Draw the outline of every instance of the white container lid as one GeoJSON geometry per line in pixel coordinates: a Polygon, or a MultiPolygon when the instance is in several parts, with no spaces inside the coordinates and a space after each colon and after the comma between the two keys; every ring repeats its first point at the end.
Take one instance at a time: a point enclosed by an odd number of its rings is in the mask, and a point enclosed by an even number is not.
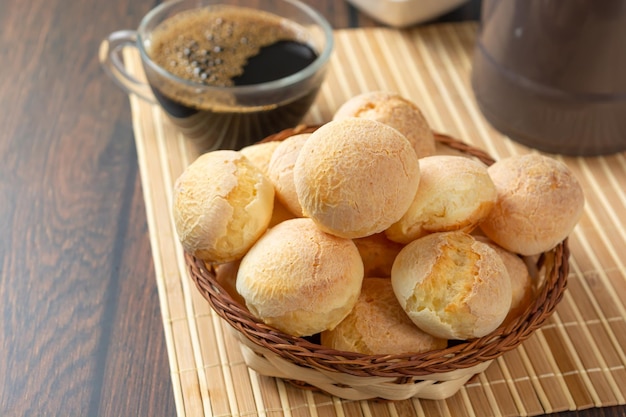
{"type": "Polygon", "coordinates": [[[387,25],[400,28],[409,26],[423,22],[440,16],[460,6],[469,0],[346,0],[351,4],[374,19],[387,25]]]}

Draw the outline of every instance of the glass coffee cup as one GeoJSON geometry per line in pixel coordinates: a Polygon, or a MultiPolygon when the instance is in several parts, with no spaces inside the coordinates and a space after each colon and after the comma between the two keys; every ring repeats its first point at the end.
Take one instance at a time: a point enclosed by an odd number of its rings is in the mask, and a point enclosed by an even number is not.
{"type": "Polygon", "coordinates": [[[296,0],[240,0],[235,6],[219,0],[173,0],[157,6],[143,18],[137,30],[114,31],[100,45],[100,60],[104,69],[121,88],[152,102],[158,102],[170,120],[201,151],[220,149],[239,149],[283,129],[295,126],[300,122],[314,101],[324,79],[333,46],[332,28],[323,16],[310,7],[296,0]],[[123,65],[122,49],[130,45],[138,49],[148,84],[133,77],[123,65]]]}

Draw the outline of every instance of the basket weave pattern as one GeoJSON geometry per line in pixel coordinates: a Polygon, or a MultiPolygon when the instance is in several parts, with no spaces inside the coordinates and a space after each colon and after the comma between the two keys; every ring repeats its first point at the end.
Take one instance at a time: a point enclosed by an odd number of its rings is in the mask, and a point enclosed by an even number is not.
{"type": "MultiPolygon", "coordinates": [[[[300,387],[313,387],[343,398],[355,400],[378,398],[392,400],[411,398],[443,399],[452,395],[473,376],[485,370],[494,359],[515,348],[534,333],[551,315],[562,297],[567,285],[569,251],[566,239],[551,250],[541,255],[536,262],[540,286],[533,302],[521,316],[486,336],[473,340],[455,343],[444,349],[415,354],[387,355],[371,355],[333,350],[305,338],[288,335],[265,324],[232,298],[217,282],[214,266],[185,253],[189,274],[197,288],[218,315],[231,325],[239,342],[245,360],[248,366],[263,375],[286,379],[300,387]]],[[[491,165],[494,161],[489,155],[453,138],[437,134],[436,139],[441,144],[491,165]]],[[[269,137],[264,140],[282,140],[294,134],[313,131],[315,127],[298,126],[269,137]]]]}

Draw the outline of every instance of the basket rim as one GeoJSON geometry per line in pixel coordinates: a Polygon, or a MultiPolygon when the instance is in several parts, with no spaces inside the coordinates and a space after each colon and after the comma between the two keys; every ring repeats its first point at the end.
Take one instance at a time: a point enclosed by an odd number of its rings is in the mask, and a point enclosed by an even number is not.
{"type": "MultiPolygon", "coordinates": [[[[292,336],[267,325],[241,305],[218,283],[214,265],[208,264],[188,253],[184,254],[189,275],[202,295],[218,315],[252,342],[299,365],[334,372],[341,372],[359,376],[380,376],[402,378],[409,378],[470,368],[486,361],[494,359],[515,348],[534,333],[551,316],[562,297],[567,286],[569,249],[567,237],[552,249],[540,255],[536,264],[544,273],[543,285],[533,301],[520,316],[483,337],[465,341],[456,341],[449,347],[420,353],[386,354],[367,354],[336,350],[311,341],[303,337],[292,336]]],[[[485,152],[450,136],[435,132],[435,141],[474,157],[489,165],[496,161],[485,152]]],[[[284,130],[268,137],[261,141],[282,140],[295,134],[313,132],[318,126],[300,125],[294,128],[284,130]]]]}

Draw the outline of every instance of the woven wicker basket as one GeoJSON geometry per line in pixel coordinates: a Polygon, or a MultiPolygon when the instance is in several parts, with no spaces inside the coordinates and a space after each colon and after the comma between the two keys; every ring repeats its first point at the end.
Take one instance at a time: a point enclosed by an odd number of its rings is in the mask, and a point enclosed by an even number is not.
{"type": "MultiPolygon", "coordinates": [[[[484,371],[495,358],[515,348],[534,333],[552,313],[561,299],[567,284],[569,252],[566,239],[548,252],[536,258],[538,294],[533,302],[521,316],[486,336],[469,341],[457,342],[444,349],[415,354],[389,355],[369,355],[333,350],[318,344],[315,340],[287,335],[263,323],[237,302],[217,282],[214,267],[186,253],[185,257],[190,276],[198,289],[218,315],[228,322],[239,342],[246,364],[261,375],[282,378],[299,387],[320,390],[345,399],[356,400],[373,399],[400,400],[409,398],[442,399],[452,396],[473,376],[484,371]]],[[[487,154],[448,136],[437,134],[436,138],[439,143],[464,154],[475,157],[489,165],[495,161],[487,154]]],[[[281,140],[293,134],[312,131],[315,127],[298,126],[269,137],[264,140],[281,140]]]]}

